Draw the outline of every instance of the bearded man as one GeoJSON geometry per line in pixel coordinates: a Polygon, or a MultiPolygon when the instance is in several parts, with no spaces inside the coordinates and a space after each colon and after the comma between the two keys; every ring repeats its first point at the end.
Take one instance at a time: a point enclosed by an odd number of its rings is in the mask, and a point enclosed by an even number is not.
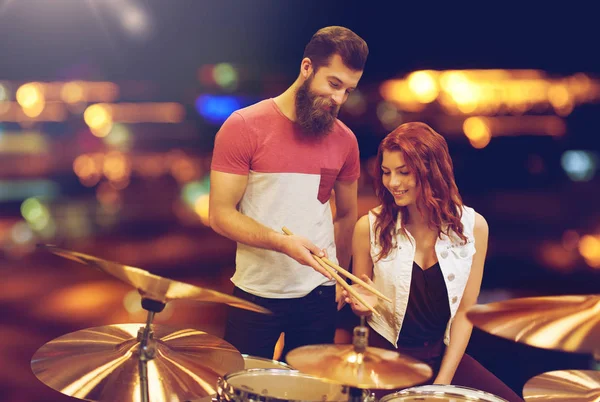
{"type": "Polygon", "coordinates": [[[216,136],[212,162],[209,214],[211,227],[218,233],[237,242],[236,269],[231,280],[235,286],[233,295],[260,305],[272,311],[273,315],[265,315],[234,308],[229,309],[224,338],[242,353],[271,359],[280,333],[285,332],[284,357],[289,350],[305,345],[333,343],[336,323],[336,286],[330,275],[316,262],[311,253],[324,256],[344,267],[349,265],[353,229],[357,219],[357,182],[360,172],[358,144],[354,133],[337,118],[340,108],[357,85],[362,75],[368,54],[368,46],[364,40],[346,27],[332,26],[319,29],[306,46],[297,79],[284,93],[235,112],[225,121],[216,136]],[[335,191],[335,218],[330,205],[331,191],[335,191]],[[286,237],[282,232],[283,225],[295,234],[286,237]]]}

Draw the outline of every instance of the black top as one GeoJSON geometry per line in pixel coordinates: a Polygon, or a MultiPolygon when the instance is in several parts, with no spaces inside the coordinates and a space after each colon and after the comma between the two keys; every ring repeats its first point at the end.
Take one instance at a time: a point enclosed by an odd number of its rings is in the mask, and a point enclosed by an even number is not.
{"type": "Polygon", "coordinates": [[[447,290],[439,262],[424,271],[413,261],[411,286],[407,308],[398,341],[398,346],[426,346],[443,338],[450,315],[450,309],[447,290]]]}

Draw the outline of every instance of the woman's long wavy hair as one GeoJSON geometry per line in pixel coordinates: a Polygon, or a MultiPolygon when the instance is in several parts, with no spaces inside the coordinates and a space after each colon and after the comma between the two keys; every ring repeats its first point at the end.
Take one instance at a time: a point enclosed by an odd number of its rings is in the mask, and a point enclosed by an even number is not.
{"type": "MultiPolygon", "coordinates": [[[[400,125],[383,139],[379,146],[375,168],[375,190],[381,204],[381,209],[377,214],[374,228],[382,250],[377,257],[378,260],[387,256],[392,249],[397,219],[402,219],[403,223],[408,223],[410,219],[407,207],[398,207],[391,193],[383,186],[381,167],[384,151],[401,151],[409,171],[415,175],[417,192],[416,201],[418,211],[424,216],[428,217],[428,224],[430,228],[437,230],[440,237],[442,233],[450,236],[450,232],[454,232],[463,242],[467,241],[461,221],[462,213],[462,200],[455,182],[452,162],[445,139],[425,123],[417,122],[411,122],[400,125]]],[[[403,224],[402,230],[404,235],[409,237],[403,224]]]]}

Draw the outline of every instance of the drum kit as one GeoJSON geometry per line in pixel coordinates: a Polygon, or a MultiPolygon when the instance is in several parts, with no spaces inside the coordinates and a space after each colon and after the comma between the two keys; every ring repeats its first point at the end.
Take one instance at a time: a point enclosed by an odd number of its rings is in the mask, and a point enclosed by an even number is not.
{"type": "MultiPolygon", "coordinates": [[[[424,401],[466,401],[503,402],[502,398],[476,389],[447,385],[421,385],[430,379],[433,373],[430,367],[424,363],[393,351],[368,346],[368,329],[363,322],[355,328],[351,345],[310,345],[294,349],[286,355],[287,363],[243,354],[224,340],[197,329],[171,327],[153,323],[154,317],[162,311],[168,302],[180,299],[219,303],[264,314],[271,312],[258,305],[230,295],[157,276],[142,269],[123,265],[84,254],[43,244],[43,249],[57,255],[99,269],[134,287],[142,296],[142,307],[148,312],[145,324],[119,324],[88,328],[61,336],[41,346],[31,358],[32,371],[40,381],[56,391],[75,398],[94,401],[178,402],[323,401],[376,402],[374,391],[402,389],[381,398],[379,402],[424,401]]],[[[491,334],[536,347],[566,351],[592,353],[598,362],[600,331],[600,295],[525,298],[474,306],[467,314],[475,326],[491,334]]],[[[548,372],[532,378],[525,385],[523,392],[526,401],[600,401],[600,371],[594,370],[571,370],[548,372]]]]}

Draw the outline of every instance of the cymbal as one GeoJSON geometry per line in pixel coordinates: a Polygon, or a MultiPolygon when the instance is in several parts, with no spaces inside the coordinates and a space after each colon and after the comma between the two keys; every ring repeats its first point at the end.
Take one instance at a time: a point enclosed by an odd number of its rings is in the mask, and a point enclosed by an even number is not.
{"type": "MultiPolygon", "coordinates": [[[[37,350],[31,361],[32,371],[40,381],[55,390],[72,397],[96,401],[119,401],[124,402],[140,400],[140,379],[138,369],[139,358],[137,352],[138,345],[137,332],[145,324],[117,324],[86,329],[67,334],[50,341],[37,350]]],[[[216,337],[195,329],[180,329],[152,324],[153,338],[156,342],[156,355],[147,364],[150,401],[183,401],[216,394],[217,380],[228,372],[242,370],[245,362],[238,350],[228,343],[216,337]]]]}
{"type": "Polygon", "coordinates": [[[531,378],[525,385],[523,389],[523,395],[526,401],[579,402],[600,401],[600,371],[590,370],[562,370],[548,372],[531,378]]]}
{"type": "Polygon", "coordinates": [[[552,349],[570,352],[591,353],[599,351],[600,339],[600,295],[569,295],[565,296],[555,296],[520,298],[471,307],[467,315],[471,322],[477,327],[491,334],[518,342],[545,349],[552,349]]]}
{"type": "Polygon", "coordinates": [[[137,289],[143,297],[165,303],[169,301],[180,299],[222,303],[235,307],[260,313],[270,314],[270,311],[254,303],[226,294],[158,276],[139,268],[128,266],[105,260],[79,252],[62,249],[52,245],[42,244],[38,246],[59,256],[87,265],[94,267],[115,277],[137,289]]]}
{"type": "Polygon", "coordinates": [[[289,352],[286,357],[287,362],[293,367],[301,372],[344,385],[362,389],[392,389],[410,386],[425,382],[433,375],[430,367],[424,363],[396,352],[379,348],[367,347],[364,353],[357,353],[352,345],[321,345],[302,346],[289,352]]]}

